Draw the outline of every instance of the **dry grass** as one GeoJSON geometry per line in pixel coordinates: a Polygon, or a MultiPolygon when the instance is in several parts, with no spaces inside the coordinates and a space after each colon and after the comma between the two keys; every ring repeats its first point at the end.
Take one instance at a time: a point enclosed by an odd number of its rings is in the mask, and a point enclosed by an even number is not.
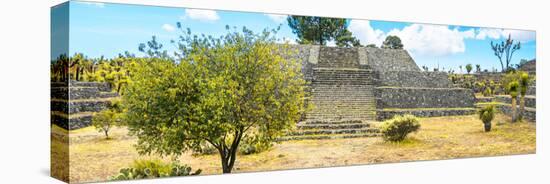
{"type": "MultiPolygon", "coordinates": [[[[239,155],[233,172],[245,172],[287,169],[321,167],[381,163],[473,157],[536,153],[536,145],[535,124],[526,122],[510,124],[510,119],[499,114],[494,121],[492,132],[487,133],[483,132],[483,125],[475,115],[468,116],[421,118],[421,130],[400,143],[388,143],[379,138],[359,138],[353,139],[289,141],[277,144],[270,150],[262,153],[250,155],[239,155]]],[[[159,158],[155,156],[139,156],[133,146],[136,140],[125,135],[127,131],[120,128],[113,131],[113,139],[107,140],[99,133],[92,129],[84,129],[71,132],[70,162],[71,182],[84,182],[105,180],[117,173],[120,168],[128,166],[136,159],[144,159],[159,158]]],[[[202,169],[204,174],[217,174],[221,173],[218,155],[191,156],[191,154],[185,154],[178,159],[182,162],[190,165],[195,169],[202,169]]],[[[171,158],[161,158],[167,161],[171,158]]]]}

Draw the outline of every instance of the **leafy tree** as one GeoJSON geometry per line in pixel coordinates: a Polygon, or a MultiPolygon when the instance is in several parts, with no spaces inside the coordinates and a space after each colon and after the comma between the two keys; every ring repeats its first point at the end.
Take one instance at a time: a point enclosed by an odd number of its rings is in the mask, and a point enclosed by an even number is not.
{"type": "Polygon", "coordinates": [[[163,44],[159,43],[156,38],[156,36],[152,36],[152,40],[148,41],[145,45],[145,43],[141,43],[138,48],[139,51],[144,53],[148,55],[146,56],[153,57],[166,58],[170,58],[167,51],[165,50],[163,50],[163,44]]]}
{"type": "Polygon", "coordinates": [[[52,74],[51,75],[52,81],[68,81],[69,77],[69,57],[65,54],[61,54],[61,55],[51,62],[51,70],[52,74]]]}
{"type": "Polygon", "coordinates": [[[98,113],[94,113],[92,121],[93,126],[100,132],[104,133],[106,137],[106,139],[109,139],[109,131],[115,126],[119,126],[121,122],[123,109],[121,105],[120,100],[113,100],[108,107],[108,108],[98,113]]]}
{"type": "Polygon", "coordinates": [[[177,62],[163,58],[150,58],[131,67],[131,80],[123,97],[125,106],[127,109],[126,118],[130,134],[139,138],[136,147],[140,154],[180,155],[189,150],[194,151],[199,150],[206,142],[216,148],[219,154],[223,173],[230,173],[235,163],[239,146],[242,140],[248,137],[261,137],[272,141],[297,122],[304,110],[305,82],[301,73],[301,63],[283,56],[294,52],[287,44],[281,45],[275,43],[275,30],[267,31],[257,34],[245,28],[240,32],[227,26],[228,33],[219,38],[193,35],[189,29],[183,31],[177,43],[183,59],[177,62]]]}
{"type": "Polygon", "coordinates": [[[336,45],[340,47],[357,47],[361,46],[360,41],[352,35],[352,33],[346,29],[342,31],[336,36],[336,45]]]}
{"type": "Polygon", "coordinates": [[[517,80],[516,80],[509,83],[508,90],[510,93],[512,104],[511,103],[512,115],[512,122],[516,122],[518,118],[517,113],[517,99],[519,87],[519,84],[517,80]]]}
{"type": "Polygon", "coordinates": [[[84,58],[83,54],[79,53],[77,53],[72,57],[70,59],[69,70],[74,74],[70,75],[73,80],[79,80],[80,78],[81,68],[80,66],[84,59],[84,58]]]}
{"type": "Polygon", "coordinates": [[[468,74],[470,74],[470,72],[471,72],[473,68],[472,64],[467,64],[465,67],[468,74]]]}
{"type": "Polygon", "coordinates": [[[525,111],[525,96],[529,86],[530,81],[529,74],[525,72],[520,72],[519,76],[520,76],[519,82],[520,84],[520,108],[519,119],[521,120],[525,111]]]}
{"type": "Polygon", "coordinates": [[[382,44],[381,48],[388,49],[403,49],[403,45],[400,38],[398,36],[394,36],[390,35],[391,36],[387,36],[385,40],[382,44]]]}
{"type": "Polygon", "coordinates": [[[338,46],[343,46],[347,47],[354,46],[360,46],[359,40],[352,36],[352,33],[347,29],[348,25],[348,21],[346,19],[336,18],[330,18],[310,16],[289,16],[287,19],[288,24],[294,34],[296,34],[298,38],[296,41],[301,44],[305,44],[326,45],[328,41],[335,41],[338,46]]]}
{"type": "Polygon", "coordinates": [[[481,69],[480,64],[476,64],[476,73],[481,73],[481,69]]]}
{"type": "Polygon", "coordinates": [[[491,47],[493,51],[495,56],[499,59],[502,69],[501,71],[503,72],[509,70],[512,57],[515,51],[519,50],[521,47],[521,42],[518,41],[516,44],[512,38],[511,40],[511,34],[509,34],[508,38],[500,43],[493,43],[493,41],[491,41],[491,47]]]}

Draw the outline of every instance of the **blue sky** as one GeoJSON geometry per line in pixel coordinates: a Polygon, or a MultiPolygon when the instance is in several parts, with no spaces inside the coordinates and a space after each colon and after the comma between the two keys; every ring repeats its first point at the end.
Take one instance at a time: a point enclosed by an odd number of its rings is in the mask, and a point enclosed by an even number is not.
{"type": "MultiPolygon", "coordinates": [[[[178,31],[175,27],[177,22],[181,22],[184,27],[189,27],[194,33],[218,36],[225,33],[225,25],[240,27],[244,26],[258,33],[265,28],[275,28],[282,24],[281,29],[276,36],[282,39],[293,41],[295,37],[286,23],[285,15],[274,15],[270,14],[204,10],[133,5],[111,4],[71,1],[70,6],[70,53],[82,52],[89,57],[97,57],[104,56],[108,58],[114,57],[123,52],[128,51],[139,56],[143,55],[138,51],[138,44],[148,42],[154,34],[168,51],[172,51],[176,48],[169,41],[178,37],[178,31]]],[[[535,33],[531,31],[483,28],[462,26],[452,26],[366,20],[350,20],[349,30],[365,45],[373,43],[379,46],[387,35],[396,35],[401,38],[406,49],[416,61],[419,66],[438,67],[447,69],[451,68],[460,73],[458,66],[463,66],[469,63],[481,65],[482,69],[500,69],[500,64],[490,48],[490,41],[500,42],[510,33],[514,39],[522,42],[522,48],[514,54],[513,63],[519,63],[520,59],[533,59],[536,55],[536,48],[535,33]]],[[[59,49],[52,49],[52,57],[59,55],[59,49]]],[[[52,23],[59,22],[54,20],[60,17],[52,15],[52,23]]]]}

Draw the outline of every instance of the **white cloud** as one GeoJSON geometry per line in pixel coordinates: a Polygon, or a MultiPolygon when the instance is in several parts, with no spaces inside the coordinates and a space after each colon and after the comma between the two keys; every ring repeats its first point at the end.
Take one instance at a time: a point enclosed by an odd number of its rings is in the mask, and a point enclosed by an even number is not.
{"type": "Polygon", "coordinates": [[[288,15],[271,14],[270,14],[264,14],[267,16],[272,20],[277,23],[284,23],[282,22],[286,21],[288,15]]]}
{"type": "Polygon", "coordinates": [[[498,39],[500,38],[502,34],[502,30],[500,29],[496,29],[480,28],[475,38],[478,39],[483,40],[487,38],[494,39],[498,39]]]}
{"type": "Polygon", "coordinates": [[[182,19],[186,19],[188,18],[196,20],[205,21],[215,21],[219,19],[220,18],[216,11],[212,10],[208,10],[192,9],[187,9],[185,10],[185,14],[182,18],[182,19]]]}
{"type": "Polygon", "coordinates": [[[480,28],[477,32],[476,39],[483,40],[487,38],[492,39],[506,39],[510,34],[512,38],[513,39],[522,42],[527,42],[532,41],[536,39],[536,36],[534,31],[512,30],[508,29],[488,28],[480,28]]]}
{"type": "Polygon", "coordinates": [[[356,38],[358,38],[363,45],[372,44],[376,44],[374,45],[380,46],[384,40],[386,36],[384,32],[383,31],[372,28],[369,21],[367,20],[351,20],[348,28],[356,38]]]}
{"type": "Polygon", "coordinates": [[[419,24],[413,24],[400,29],[394,29],[386,33],[381,30],[373,28],[368,20],[352,20],[349,25],[349,29],[355,37],[359,39],[363,45],[372,44],[379,46],[381,45],[387,36],[392,35],[397,36],[401,39],[405,49],[414,55],[418,55],[441,56],[450,54],[461,53],[465,51],[465,47],[464,38],[475,38],[475,30],[471,29],[466,31],[459,31],[458,28],[451,29],[447,26],[419,24]]]}
{"type": "Polygon", "coordinates": [[[171,32],[175,31],[175,27],[169,24],[163,24],[162,27],[162,29],[166,31],[171,32]]]}
{"type": "Polygon", "coordinates": [[[535,32],[531,31],[514,30],[494,29],[488,28],[461,30],[457,27],[451,28],[449,26],[424,24],[412,24],[401,29],[394,29],[387,32],[373,28],[368,20],[351,20],[348,28],[353,34],[363,45],[372,44],[380,46],[388,35],[393,35],[397,36],[401,39],[405,49],[409,51],[411,55],[438,56],[443,56],[452,54],[463,53],[466,49],[465,39],[499,39],[508,37],[509,33],[512,37],[512,39],[524,42],[535,40],[535,32]]]}
{"type": "Polygon", "coordinates": [[[401,38],[403,44],[405,49],[418,55],[441,56],[459,53],[463,53],[466,47],[464,41],[465,38],[473,38],[475,35],[473,30],[461,31],[457,28],[451,29],[447,26],[437,25],[417,24],[413,24],[403,28],[402,30],[395,29],[386,34],[389,35],[395,35],[401,38]]]}
{"type": "Polygon", "coordinates": [[[95,6],[100,8],[104,8],[105,7],[105,3],[95,2],[89,2],[79,1],[75,1],[78,3],[88,5],[95,6]]]}

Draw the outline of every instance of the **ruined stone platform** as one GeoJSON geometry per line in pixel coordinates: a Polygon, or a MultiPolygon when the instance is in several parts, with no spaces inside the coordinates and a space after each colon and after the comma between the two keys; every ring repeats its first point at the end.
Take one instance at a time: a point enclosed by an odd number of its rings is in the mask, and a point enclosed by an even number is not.
{"type": "Polygon", "coordinates": [[[108,83],[86,82],[70,81],[72,82],[51,82],[51,123],[61,127],[65,129],[72,130],[90,126],[92,123],[92,116],[94,112],[98,112],[107,108],[113,98],[117,98],[119,95],[112,91],[108,83]]]}
{"type": "Polygon", "coordinates": [[[353,48],[345,48],[304,45],[294,45],[298,53],[289,58],[302,62],[304,78],[309,82],[311,97],[308,103],[312,105],[313,109],[305,115],[304,120],[297,125],[298,129],[288,134],[284,139],[292,140],[301,139],[323,139],[379,136],[378,130],[368,125],[375,121],[381,121],[391,118],[396,115],[411,114],[422,117],[475,114],[475,98],[472,90],[454,87],[445,72],[422,72],[406,50],[397,50],[359,47],[353,48]]]}

